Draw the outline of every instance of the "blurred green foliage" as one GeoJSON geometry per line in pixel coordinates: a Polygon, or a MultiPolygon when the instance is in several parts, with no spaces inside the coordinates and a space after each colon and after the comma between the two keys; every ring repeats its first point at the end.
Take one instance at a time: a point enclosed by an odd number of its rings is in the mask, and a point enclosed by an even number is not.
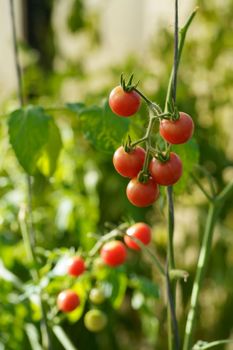
{"type": "MultiPolygon", "coordinates": [[[[73,1],[73,6],[67,16],[67,27],[73,35],[86,35],[86,40],[96,44],[92,50],[88,49],[74,61],[62,56],[56,44],[56,35],[50,14],[47,18],[49,37],[45,34],[31,47],[23,46],[24,61],[24,92],[29,104],[43,105],[47,114],[51,114],[61,133],[62,145],[55,172],[47,170],[48,160],[44,154],[34,173],[33,190],[33,218],[37,241],[40,273],[48,303],[48,314],[54,322],[61,321],[60,315],[54,314],[55,298],[60,289],[73,283],[67,276],[54,274],[58,265],[63,265],[63,259],[78,249],[85,254],[95,243],[96,237],[89,233],[94,233],[100,236],[108,231],[106,223],[117,225],[123,221],[145,221],[152,225],[154,235],[152,247],[165,259],[166,245],[165,200],[163,195],[154,207],[147,209],[139,209],[130,205],[125,196],[126,181],[114,172],[112,164],[112,152],[121,142],[128,129],[133,139],[143,135],[146,111],[145,105],[133,120],[115,121],[104,101],[112,88],[118,83],[121,72],[129,74],[133,71],[140,82],[140,87],[152,99],[163,107],[172,60],[173,42],[171,28],[163,25],[154,38],[143,60],[141,55],[130,56],[118,65],[108,65],[93,76],[85,65],[85,58],[92,54],[101,41],[101,36],[94,24],[99,14],[89,14],[84,1],[73,1]],[[74,90],[82,99],[73,102],[64,97],[74,90]],[[57,69],[55,61],[59,60],[63,69],[57,69]],[[64,110],[59,108],[71,102],[64,110]],[[39,62],[50,62],[43,65],[39,62]]],[[[200,153],[200,164],[213,176],[215,188],[220,191],[233,174],[232,104],[233,82],[232,54],[233,0],[221,2],[212,0],[207,2],[199,1],[200,9],[189,33],[180,66],[177,98],[179,109],[187,112],[195,119],[195,137],[200,153]]],[[[162,294],[163,286],[157,273],[148,258],[141,254],[130,253],[129,261],[125,267],[112,270],[105,268],[87,274],[75,282],[74,288],[82,294],[82,308],[62,321],[63,328],[79,349],[111,349],[166,349],[166,317],[162,294]],[[80,311],[89,309],[88,292],[96,282],[102,283],[109,296],[103,307],[108,316],[109,322],[106,331],[91,336],[84,326],[80,311]]],[[[0,267],[1,288],[0,299],[0,348],[10,350],[31,349],[25,327],[33,321],[39,331],[39,311],[29,273],[30,265],[27,261],[21,236],[18,214],[27,201],[25,175],[10,145],[7,132],[7,117],[2,117],[0,127],[1,161],[0,174],[0,254],[2,263],[0,267]]],[[[201,295],[199,317],[195,339],[211,340],[230,337],[233,329],[232,257],[233,253],[233,202],[231,198],[225,203],[216,232],[213,249],[203,291],[201,295]]],[[[177,266],[188,271],[190,275],[187,283],[179,283],[178,315],[183,329],[196,265],[197,256],[206,216],[207,202],[189,177],[187,172],[176,197],[176,251],[177,266]]],[[[181,149],[181,157],[185,158],[185,168],[191,170],[198,154],[192,150],[197,147],[194,140],[189,155],[181,149]]],[[[3,104],[2,109],[8,112],[16,102],[14,96],[3,104]]],[[[61,345],[53,334],[54,347],[61,350],[61,345]]],[[[52,13],[54,2],[49,1],[47,11],[52,13]]],[[[206,177],[197,170],[198,175],[206,186],[206,177]]],[[[44,26],[42,19],[34,31],[44,26]]],[[[26,164],[30,158],[26,155],[26,164]]]]}

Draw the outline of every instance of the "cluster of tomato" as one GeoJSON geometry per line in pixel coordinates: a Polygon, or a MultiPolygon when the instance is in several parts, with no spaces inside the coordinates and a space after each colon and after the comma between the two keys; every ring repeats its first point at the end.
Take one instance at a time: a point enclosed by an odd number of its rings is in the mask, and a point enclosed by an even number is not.
{"type": "MultiPolygon", "coordinates": [[[[113,163],[116,170],[120,175],[131,179],[126,190],[126,194],[130,202],[136,206],[141,207],[145,207],[150,205],[159,197],[159,185],[167,186],[175,184],[182,175],[182,164],[181,160],[177,154],[173,152],[164,153],[160,153],[157,157],[153,156],[148,166],[149,176],[145,181],[141,181],[139,174],[142,170],[145,162],[146,154],[145,150],[139,146],[125,148],[122,146],[115,151],[113,158],[113,163]]],[[[164,140],[170,144],[181,144],[187,142],[192,136],[194,129],[194,124],[192,118],[187,114],[183,112],[179,112],[175,119],[160,119],[159,133],[164,140]]],[[[110,107],[114,113],[122,117],[129,117],[136,113],[140,107],[141,97],[135,90],[125,91],[122,86],[118,86],[111,91],[109,98],[109,103],[110,107]]]]}
{"type": "Polygon", "coordinates": [[[136,251],[141,250],[140,243],[146,245],[150,244],[151,238],[151,228],[147,224],[143,223],[136,223],[128,228],[124,237],[124,243],[118,240],[113,240],[108,242],[103,245],[100,254],[102,259],[106,265],[113,267],[118,266],[124,263],[127,257],[127,251],[126,246],[131,249],[136,250],[136,251]]]}
{"type": "MultiPolygon", "coordinates": [[[[80,304],[80,298],[78,294],[74,290],[70,289],[66,289],[59,293],[57,300],[57,305],[59,310],[66,313],[70,312],[76,309],[80,304]]],[[[99,332],[106,326],[107,322],[107,317],[104,312],[95,308],[90,310],[85,314],[84,319],[84,323],[86,327],[89,331],[95,332],[99,332]]],[[[78,277],[82,275],[86,271],[86,267],[84,259],[80,256],[76,256],[71,258],[69,262],[67,268],[67,274],[73,277],[78,277]]],[[[103,303],[105,299],[104,293],[101,289],[96,287],[91,289],[89,296],[91,302],[96,305],[103,303]]]]}
{"type": "MultiPolygon", "coordinates": [[[[114,240],[106,242],[102,247],[100,251],[100,255],[103,263],[111,267],[115,267],[124,263],[127,257],[127,251],[126,246],[134,250],[141,250],[139,243],[141,244],[148,245],[151,240],[151,229],[146,223],[136,223],[128,228],[124,237],[125,244],[119,240],[114,240]]],[[[57,300],[57,305],[59,310],[66,313],[73,311],[80,305],[80,297],[73,289],[66,289],[59,293],[57,300]]],[[[105,313],[100,310],[95,308],[88,311],[84,317],[84,324],[89,331],[98,332],[102,330],[107,325],[107,317],[105,313]]],[[[80,256],[75,256],[70,259],[67,268],[67,274],[73,277],[80,277],[86,270],[85,260],[80,256]]],[[[97,287],[91,289],[89,296],[91,302],[96,305],[103,303],[105,299],[105,295],[102,289],[97,287]]]]}

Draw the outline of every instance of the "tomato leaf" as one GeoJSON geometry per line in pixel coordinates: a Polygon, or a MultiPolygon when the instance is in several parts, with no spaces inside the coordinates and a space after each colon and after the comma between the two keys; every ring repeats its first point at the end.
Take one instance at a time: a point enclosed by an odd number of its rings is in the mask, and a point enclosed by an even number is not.
{"type": "Polygon", "coordinates": [[[159,298],[160,294],[158,285],[149,279],[143,276],[134,276],[134,277],[130,279],[129,283],[130,287],[134,288],[141,292],[145,297],[148,297],[159,298]]]}
{"type": "Polygon", "coordinates": [[[175,186],[174,185],[174,189],[175,193],[179,194],[184,192],[186,188],[190,178],[190,174],[193,170],[195,165],[198,164],[199,158],[199,150],[198,145],[195,139],[193,137],[190,141],[184,144],[172,146],[172,150],[179,155],[182,161],[183,167],[183,172],[182,176],[175,186]]]}
{"type": "Polygon", "coordinates": [[[69,313],[67,317],[68,317],[69,321],[74,323],[78,321],[82,316],[85,306],[86,301],[90,290],[91,288],[90,279],[89,277],[84,275],[82,278],[77,279],[77,282],[72,286],[72,290],[73,290],[77,293],[80,298],[80,305],[73,311],[69,313]]]}
{"type": "Polygon", "coordinates": [[[40,156],[42,149],[46,144],[48,139],[49,131],[49,124],[51,117],[46,114],[42,107],[38,107],[32,106],[28,106],[25,108],[16,110],[10,114],[9,123],[9,134],[10,142],[15,152],[17,158],[19,162],[26,172],[31,175],[35,172],[36,164],[40,156]]]}
{"type": "Polygon", "coordinates": [[[107,295],[108,295],[110,290],[110,301],[114,308],[116,308],[116,309],[120,307],[123,301],[126,291],[128,283],[128,280],[124,270],[120,267],[116,269],[113,269],[109,268],[104,282],[102,282],[103,289],[105,290],[106,294],[107,295]]]}
{"type": "Polygon", "coordinates": [[[78,103],[67,103],[66,105],[70,111],[71,110],[73,112],[78,113],[76,114],[81,114],[84,110],[85,112],[86,107],[84,103],[80,102],[78,103]]]}
{"type": "Polygon", "coordinates": [[[62,148],[62,142],[60,133],[59,129],[55,123],[53,119],[52,118],[49,122],[49,130],[47,142],[38,161],[37,165],[41,172],[46,176],[51,176],[54,172],[56,169],[57,162],[61,148],[62,148]]]}
{"type": "Polygon", "coordinates": [[[129,129],[130,122],[128,118],[123,118],[115,115],[111,110],[107,101],[106,100],[103,106],[104,107],[94,106],[84,108],[83,104],[78,103],[74,104],[69,103],[67,106],[70,110],[75,111],[79,116],[82,123],[81,126],[85,136],[93,145],[93,146],[102,151],[109,153],[111,153],[121,144],[122,140],[126,135],[129,129]]]}

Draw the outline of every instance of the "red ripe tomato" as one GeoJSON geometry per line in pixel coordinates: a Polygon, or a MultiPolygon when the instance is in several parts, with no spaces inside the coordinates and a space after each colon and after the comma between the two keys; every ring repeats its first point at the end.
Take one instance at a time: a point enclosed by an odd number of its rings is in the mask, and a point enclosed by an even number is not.
{"type": "Polygon", "coordinates": [[[80,304],[80,300],[78,295],[73,291],[68,289],[69,290],[65,290],[60,293],[59,294],[57,298],[57,303],[59,310],[63,311],[64,312],[70,312],[77,308],[80,304]]]}
{"type": "Polygon", "coordinates": [[[124,263],[126,259],[127,254],[125,245],[121,242],[116,240],[114,240],[104,244],[102,248],[100,253],[101,257],[105,264],[106,264],[112,267],[118,266],[124,263]]]}
{"type": "Polygon", "coordinates": [[[71,258],[68,264],[67,271],[69,275],[74,276],[79,276],[84,273],[85,269],[85,263],[83,259],[81,257],[77,256],[72,258],[71,258]]]}
{"type": "Polygon", "coordinates": [[[167,161],[163,162],[154,158],[152,160],[150,163],[149,168],[150,173],[153,178],[158,184],[167,186],[170,185],[174,184],[178,181],[182,174],[182,163],[180,159],[176,153],[172,152],[171,151],[170,156],[170,157],[167,161]]]}
{"type": "Polygon", "coordinates": [[[139,109],[141,100],[140,101],[140,96],[137,92],[133,90],[129,92],[124,91],[122,87],[120,86],[116,86],[111,92],[109,98],[109,105],[112,111],[119,116],[128,117],[136,113],[139,109]]]}
{"type": "Polygon", "coordinates": [[[128,198],[130,202],[134,205],[138,207],[146,207],[150,205],[154,202],[155,202],[159,195],[159,188],[157,183],[151,178],[150,177],[147,183],[142,183],[138,181],[137,177],[136,177],[132,179],[131,179],[127,187],[126,192],[128,198]]]}
{"type": "Polygon", "coordinates": [[[129,237],[134,237],[141,241],[144,245],[148,245],[150,243],[151,239],[151,229],[147,224],[143,223],[136,223],[127,229],[126,234],[124,237],[124,240],[127,246],[132,249],[135,250],[141,250],[140,246],[131,238],[129,237]]]}
{"type": "Polygon", "coordinates": [[[113,156],[113,164],[117,172],[122,176],[132,178],[138,175],[139,171],[142,169],[145,157],[145,151],[142,147],[137,147],[131,151],[129,153],[125,151],[123,147],[121,145],[115,152],[113,156]]]}
{"type": "Polygon", "coordinates": [[[160,135],[167,141],[172,144],[181,144],[187,142],[192,136],[194,129],[194,124],[192,118],[187,114],[183,112],[179,112],[180,117],[178,120],[172,121],[174,120],[169,120],[163,119],[160,124],[160,135]]]}

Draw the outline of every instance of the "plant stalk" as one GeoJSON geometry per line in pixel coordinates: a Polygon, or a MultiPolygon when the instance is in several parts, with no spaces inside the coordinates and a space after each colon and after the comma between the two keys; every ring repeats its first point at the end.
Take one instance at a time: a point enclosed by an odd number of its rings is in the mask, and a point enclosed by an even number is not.
{"type": "MultiPolygon", "coordinates": [[[[33,226],[32,196],[32,190],[31,177],[28,175],[26,175],[27,190],[28,198],[28,203],[29,231],[25,222],[23,226],[21,219],[21,230],[24,243],[25,247],[28,257],[29,261],[33,264],[33,268],[31,270],[32,277],[35,283],[39,284],[39,275],[38,271],[36,267],[35,242],[35,236],[33,226]]],[[[17,89],[19,104],[22,109],[24,105],[23,89],[22,80],[22,73],[20,65],[19,58],[17,43],[16,25],[14,8],[14,4],[13,0],[9,0],[10,9],[10,13],[12,32],[13,44],[14,56],[14,60],[16,72],[17,82],[17,89]]],[[[45,308],[42,298],[40,293],[40,302],[42,318],[41,319],[41,326],[42,344],[44,350],[52,350],[45,308]]],[[[26,220],[25,214],[24,219],[26,220]]]]}
{"type": "MultiPolygon", "coordinates": [[[[174,187],[168,185],[167,190],[168,212],[168,234],[167,257],[167,266],[166,285],[168,304],[167,308],[168,340],[168,349],[171,350],[175,349],[179,350],[180,344],[179,335],[178,324],[176,316],[176,280],[171,281],[169,275],[169,271],[175,269],[174,244],[174,225],[175,221],[174,216],[173,188],[174,187]]],[[[178,62],[179,49],[178,26],[178,0],[175,0],[175,6],[174,41],[174,59],[172,73],[168,88],[168,94],[169,98],[166,104],[168,104],[171,99],[175,105],[176,99],[177,84],[178,62]]],[[[167,113],[166,109],[164,112],[167,113]]]]}
{"type": "Polygon", "coordinates": [[[232,194],[233,190],[233,180],[223,189],[221,193],[214,198],[214,200],[210,201],[208,215],[207,219],[199,256],[198,261],[196,274],[192,290],[191,298],[190,307],[188,314],[186,323],[184,339],[183,350],[190,350],[192,345],[192,341],[196,318],[197,314],[197,310],[198,298],[205,274],[210,254],[213,237],[214,230],[221,208],[228,197],[232,194]]]}

